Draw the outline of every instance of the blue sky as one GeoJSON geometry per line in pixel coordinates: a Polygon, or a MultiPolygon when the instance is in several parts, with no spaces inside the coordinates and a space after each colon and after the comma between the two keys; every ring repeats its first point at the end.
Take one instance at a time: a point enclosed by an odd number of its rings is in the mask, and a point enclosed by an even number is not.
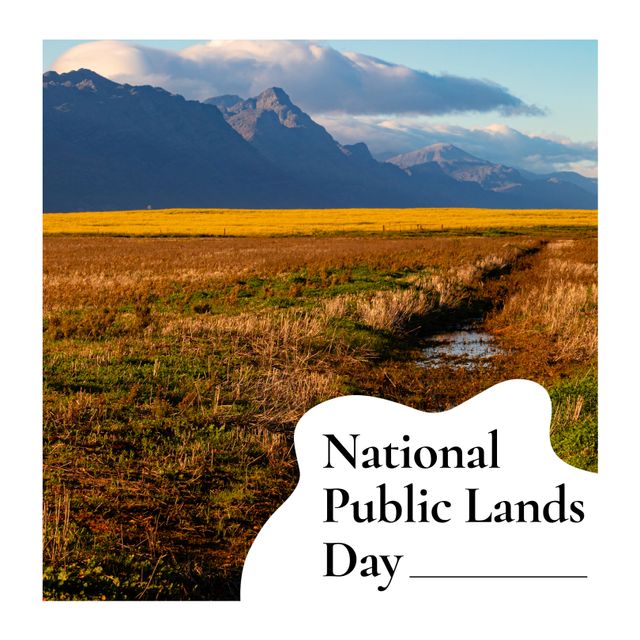
{"type": "Polygon", "coordinates": [[[197,100],[220,93],[237,93],[246,98],[266,88],[263,84],[281,84],[299,104],[343,143],[364,140],[379,157],[440,141],[451,142],[481,157],[541,172],[562,169],[574,169],[591,176],[597,173],[597,42],[592,40],[434,40],[430,41],[394,40],[338,40],[318,41],[322,55],[298,41],[287,49],[284,45],[254,49],[249,45],[235,46],[236,40],[215,48],[200,40],[136,40],[101,46],[100,41],[44,41],[44,69],[66,70],[84,65],[118,81],[155,84],[197,100]],[[357,63],[361,77],[352,81],[344,78],[349,71],[343,63],[357,63]],[[388,69],[376,68],[375,57],[390,64],[388,69]],[[354,87],[369,84],[368,92],[359,95],[354,87]],[[413,74],[403,85],[399,78],[409,69],[413,74]],[[208,69],[207,75],[194,75],[195,66],[208,69]],[[417,80],[425,85],[409,95],[417,80]],[[456,83],[442,76],[457,76],[463,80],[456,83]],[[360,57],[343,57],[346,52],[356,52],[360,57]],[[247,79],[247,73],[258,68],[254,78],[247,79]],[[299,57],[303,61],[299,71],[294,62],[299,57]],[[192,68],[185,71],[185,58],[192,68]],[[442,97],[433,96],[442,88],[442,97]],[[379,92],[371,87],[378,82],[379,92]]]}

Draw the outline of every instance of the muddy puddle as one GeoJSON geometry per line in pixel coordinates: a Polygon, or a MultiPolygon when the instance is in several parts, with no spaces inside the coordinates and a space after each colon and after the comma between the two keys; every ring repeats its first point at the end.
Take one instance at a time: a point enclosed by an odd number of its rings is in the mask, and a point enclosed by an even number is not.
{"type": "Polygon", "coordinates": [[[495,356],[506,354],[506,351],[498,346],[494,338],[490,333],[482,331],[478,326],[473,326],[462,327],[452,331],[444,332],[430,336],[422,350],[423,357],[418,364],[424,367],[456,366],[470,369],[489,366],[495,356]]]}

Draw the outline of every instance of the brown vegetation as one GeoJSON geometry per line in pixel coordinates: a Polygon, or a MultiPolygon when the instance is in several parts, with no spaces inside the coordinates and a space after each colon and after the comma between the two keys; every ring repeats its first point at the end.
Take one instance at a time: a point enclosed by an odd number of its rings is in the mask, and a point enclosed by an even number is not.
{"type": "MultiPolygon", "coordinates": [[[[575,237],[289,238],[163,239],[135,238],[44,238],[44,367],[45,594],[59,598],[234,598],[245,553],[260,526],[292,489],[297,478],[290,436],[299,417],[315,403],[349,392],[370,393],[432,411],[445,409],[506,378],[529,377],[549,385],[579,365],[595,363],[596,329],[596,239],[583,234],[575,237]],[[427,369],[419,364],[422,343],[435,328],[482,317],[509,353],[474,371],[452,365],[427,369]]],[[[562,411],[571,419],[581,415],[584,400],[569,399],[562,411]]]]}
{"type": "Polygon", "coordinates": [[[536,268],[515,278],[512,286],[513,292],[505,303],[504,308],[492,318],[490,326],[501,331],[511,329],[512,338],[526,339],[527,335],[543,336],[551,343],[546,350],[554,362],[592,362],[597,355],[597,247],[594,240],[577,239],[563,239],[549,242],[537,262],[536,268]]]}

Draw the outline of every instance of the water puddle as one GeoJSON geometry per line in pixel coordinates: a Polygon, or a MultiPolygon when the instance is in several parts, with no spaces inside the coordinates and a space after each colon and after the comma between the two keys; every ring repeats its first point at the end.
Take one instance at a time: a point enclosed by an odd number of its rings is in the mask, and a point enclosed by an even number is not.
{"type": "Polygon", "coordinates": [[[473,327],[469,327],[430,336],[426,345],[422,350],[424,358],[418,364],[424,367],[461,366],[467,369],[489,366],[493,357],[507,353],[495,344],[494,337],[489,333],[480,331],[473,327]]]}

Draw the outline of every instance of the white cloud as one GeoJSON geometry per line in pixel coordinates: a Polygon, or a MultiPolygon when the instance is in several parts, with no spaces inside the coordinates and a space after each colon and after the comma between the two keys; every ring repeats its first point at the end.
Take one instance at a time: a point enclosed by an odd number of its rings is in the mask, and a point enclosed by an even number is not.
{"type": "Polygon", "coordinates": [[[427,123],[415,118],[395,119],[324,114],[314,118],[344,145],[364,140],[374,155],[385,157],[415,150],[421,147],[440,142],[453,144],[472,154],[484,159],[541,173],[565,170],[572,170],[594,178],[597,174],[597,147],[595,143],[578,143],[560,136],[526,134],[503,124],[493,124],[480,128],[467,128],[460,126],[427,123]]]}
{"type": "Polygon", "coordinates": [[[142,46],[121,41],[99,41],[77,45],[59,57],[52,66],[53,71],[63,72],[81,68],[88,68],[115,81],[133,84],[152,84],[193,99],[201,99],[229,93],[247,97],[254,96],[270,86],[279,86],[285,89],[295,103],[311,113],[334,112],[357,114],[440,114],[473,111],[485,112],[497,110],[505,114],[542,114],[539,108],[526,104],[503,87],[489,81],[446,75],[434,75],[358,53],[342,53],[326,45],[308,41],[216,41],[195,45],[178,52],[142,46]]]}

